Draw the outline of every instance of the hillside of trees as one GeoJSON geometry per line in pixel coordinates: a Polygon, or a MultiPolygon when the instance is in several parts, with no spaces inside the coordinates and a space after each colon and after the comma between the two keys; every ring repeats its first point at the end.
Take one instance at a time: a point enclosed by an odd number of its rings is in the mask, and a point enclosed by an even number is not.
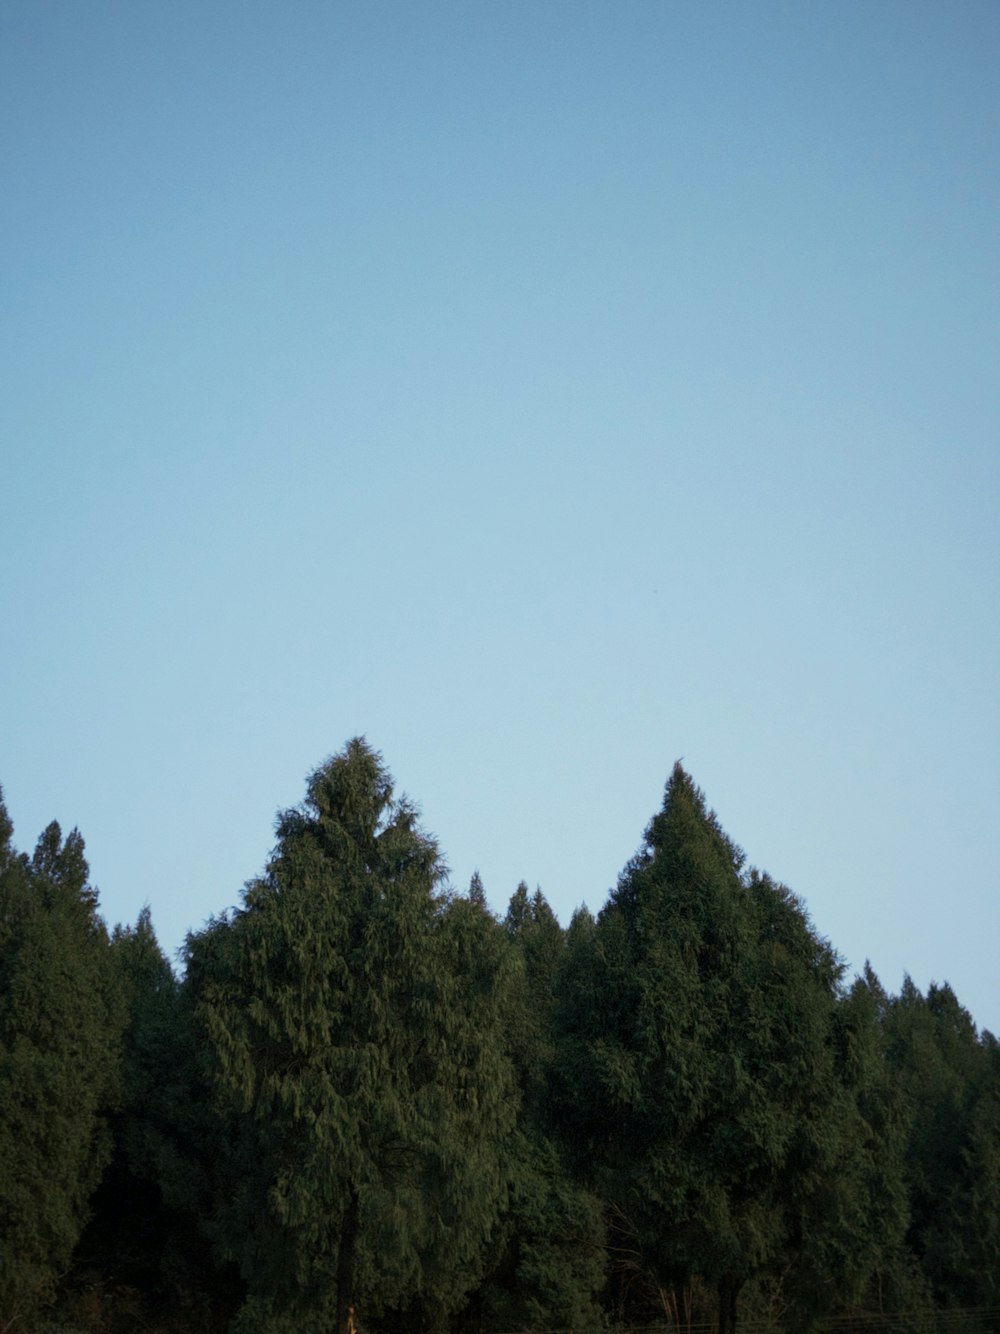
{"type": "Polygon", "coordinates": [[[792,892],[746,862],[679,764],[641,844],[597,917],[581,909],[564,929],[541,893],[519,884],[502,919],[490,912],[478,875],[464,894],[448,888],[438,847],[394,789],[382,757],[359,738],[309,776],[303,805],[279,815],[273,857],[239,902],[188,937],[179,975],[160,950],[149,913],[110,931],[100,917],[80,834],[49,825],[31,854],[15,851],[12,826],[0,801],[0,1334],[367,1334],[614,1330],[1000,1330],[1000,1050],[945,985],[888,994],[870,968],[852,980],[792,892]]]}

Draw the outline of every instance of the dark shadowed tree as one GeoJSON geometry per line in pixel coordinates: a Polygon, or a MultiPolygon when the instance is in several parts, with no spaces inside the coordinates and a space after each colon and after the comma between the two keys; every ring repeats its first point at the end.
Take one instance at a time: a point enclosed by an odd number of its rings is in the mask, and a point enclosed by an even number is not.
{"type": "Polygon", "coordinates": [[[237,1289],[231,1272],[216,1269],[201,1229],[220,1141],[219,1125],[207,1106],[186,997],[158,943],[148,907],[143,909],[134,927],[116,927],[111,938],[111,963],[125,1009],[119,1098],[111,1119],[114,1151],[92,1203],[93,1214],[76,1256],[80,1282],[99,1278],[108,1320],[131,1309],[133,1321],[171,1319],[186,1329],[222,1328],[235,1306],[237,1289]]]}
{"type": "Polygon", "coordinates": [[[1000,1175],[1000,1060],[995,1039],[987,1032],[980,1036],[972,1019],[948,985],[931,985],[925,997],[907,976],[899,995],[888,1002],[885,1019],[887,1057],[906,1109],[905,1163],[910,1212],[907,1244],[936,1305],[947,1308],[994,1307],[1000,1302],[1000,1195],[995,1188],[1000,1175]]]}
{"type": "Polygon", "coordinates": [[[601,1314],[597,1299],[603,1284],[604,1234],[599,1202],[572,1175],[556,1138],[550,1082],[554,1053],[557,982],[563,961],[565,934],[540,890],[531,895],[522,881],[512,897],[502,928],[516,963],[506,995],[506,1036],[521,1095],[517,1128],[506,1144],[505,1163],[509,1190],[508,1205],[500,1219],[491,1246],[493,1262],[460,1328],[504,1331],[523,1328],[585,1331],[601,1327],[601,1314]]]}
{"type": "Polygon", "coordinates": [[[88,1202],[111,1150],[104,1113],[114,1093],[122,1012],[110,976],[107,933],[97,913],[97,894],[89,885],[82,837],[75,830],[63,841],[58,824],[48,825],[30,859],[14,852],[11,823],[0,800],[0,1285],[0,1329],[29,1331],[38,1328],[39,1312],[52,1298],[88,1217],[88,1202]]]}
{"type": "Polygon", "coordinates": [[[906,1107],[887,1057],[885,1023],[890,1001],[869,964],[841,998],[837,1009],[836,1048],[843,1081],[854,1100],[853,1152],[845,1158],[840,1176],[812,1206],[821,1213],[818,1226],[809,1219],[801,1245],[801,1262],[793,1272],[793,1292],[800,1309],[813,1310],[817,1293],[826,1309],[835,1305],[844,1316],[885,1316],[921,1310],[928,1306],[929,1293],[904,1242],[910,1213],[905,1181],[906,1107]],[[829,1292],[830,1283],[838,1284],[839,1301],[833,1301],[829,1292]]]}
{"type": "Polygon", "coordinates": [[[110,1120],[114,1150],[92,1202],[93,1216],[82,1242],[77,1261],[100,1274],[106,1285],[150,1291],[161,1286],[160,1263],[164,1247],[164,1208],[158,1180],[155,1110],[171,1077],[170,1014],[176,1002],[177,983],[157,944],[148,909],[144,910],[134,928],[115,927],[110,944],[110,961],[124,1007],[125,1023],[122,1045],[119,1096],[110,1120]]]}

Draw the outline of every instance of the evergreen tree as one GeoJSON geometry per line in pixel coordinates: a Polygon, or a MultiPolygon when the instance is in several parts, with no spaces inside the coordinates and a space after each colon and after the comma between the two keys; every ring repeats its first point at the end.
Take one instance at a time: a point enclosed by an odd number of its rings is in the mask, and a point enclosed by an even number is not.
{"type": "Polygon", "coordinates": [[[444,872],[435,843],[419,830],[412,806],[392,799],[392,782],[379,755],[357,739],[310,777],[305,805],[278,818],[278,845],[265,875],[247,887],[241,909],[188,942],[189,964],[201,1022],[213,1056],[213,1076],[228,1147],[214,1230],[223,1251],[239,1263],[251,1291],[239,1327],[251,1330],[345,1330],[354,1305],[368,1329],[393,1312],[416,1311],[415,1321],[441,1324],[476,1278],[482,1250],[502,1199],[503,1185],[495,1148],[511,1124],[516,1103],[498,1026],[501,962],[472,915],[482,911],[466,901],[449,909],[437,887],[444,872]]]}
{"type": "Polygon", "coordinates": [[[564,951],[564,933],[540,889],[531,895],[523,881],[514,893],[503,925],[517,965],[508,988],[506,1035],[522,1095],[517,1129],[506,1144],[505,1162],[510,1199],[491,1244],[493,1264],[475,1302],[476,1320],[467,1318],[460,1327],[507,1331],[517,1328],[595,1329],[602,1324],[597,1298],[603,1283],[603,1227],[599,1202],[572,1176],[557,1141],[550,1084],[554,1053],[557,987],[564,951]]]}
{"type": "Polygon", "coordinates": [[[478,870],[476,870],[471,878],[469,888],[468,897],[471,902],[483,909],[487,908],[484,886],[478,870]]]}
{"type": "Polygon", "coordinates": [[[743,856],[705,806],[703,796],[678,764],[667,786],[663,807],[648,826],[645,845],[626,868],[589,941],[580,944],[591,955],[582,995],[568,998],[562,1081],[574,1136],[596,1169],[595,1183],[608,1203],[612,1253],[618,1256],[617,1300],[620,1306],[642,1300],[688,1316],[692,1282],[699,1279],[715,1289],[721,1334],[735,1329],[738,1294],[748,1281],[782,1265],[804,1243],[804,1220],[819,1221],[816,1205],[842,1169],[850,1148],[853,1108],[836,1065],[833,1040],[840,967],[828,946],[815,936],[794,897],[766,877],[742,874],[743,856]]]}
{"type": "Polygon", "coordinates": [[[114,1151],[92,1203],[93,1214],[77,1253],[77,1267],[101,1280],[101,1307],[113,1321],[116,1311],[178,1319],[185,1329],[212,1327],[213,1307],[220,1307],[219,1321],[232,1300],[231,1276],[213,1270],[201,1231],[201,1211],[206,1208],[211,1164],[218,1151],[216,1122],[206,1114],[188,1009],[180,985],[158,943],[148,907],[143,909],[134,927],[116,927],[111,937],[111,962],[125,1008],[119,1103],[111,1118],[114,1151]]]}
{"type": "Polygon", "coordinates": [[[515,949],[519,961],[517,993],[512,997],[511,1016],[517,1029],[513,1054],[518,1067],[522,1094],[535,1121],[541,1128],[549,1129],[549,1077],[554,1054],[556,989],[564,946],[564,932],[540,889],[531,895],[523,880],[512,896],[504,922],[506,932],[515,949]]]}
{"type": "Polygon", "coordinates": [[[0,800],[0,1326],[6,1330],[37,1328],[38,1312],[53,1298],[88,1215],[88,1202],[111,1149],[103,1113],[113,1095],[122,1015],[110,977],[107,934],[97,912],[97,893],[90,887],[82,837],[75,830],[63,841],[58,824],[49,824],[30,859],[14,852],[10,820],[0,800]]]}
{"type": "MultiPolygon", "coordinates": [[[[862,1282],[846,1292],[843,1304],[869,1316],[930,1309],[930,1293],[905,1242],[910,1213],[906,1182],[907,1114],[905,1102],[888,1058],[886,1024],[891,1001],[868,963],[838,1006],[837,1042],[846,1080],[855,1097],[857,1112],[854,1154],[829,1198],[840,1206],[847,1196],[847,1206],[840,1209],[844,1227],[849,1229],[850,1246],[864,1257],[865,1264],[853,1270],[862,1282]]],[[[819,1246],[825,1241],[821,1230],[818,1235],[819,1246]]],[[[827,1273],[834,1267],[820,1264],[827,1273]]]]}
{"type": "Polygon", "coordinates": [[[961,1296],[970,1305],[1000,1310],[1000,1048],[990,1032],[981,1036],[983,1059],[970,1105],[960,1157],[960,1170],[948,1203],[948,1214],[953,1224],[949,1261],[954,1269],[962,1272],[961,1296]]]}
{"type": "MultiPolygon", "coordinates": [[[[516,1130],[519,1099],[509,1047],[509,1003],[517,961],[497,921],[478,899],[457,897],[446,902],[435,920],[431,952],[437,958],[438,982],[436,1027],[439,1041],[436,1104],[430,1115],[430,1144],[425,1152],[420,1181],[422,1207],[439,1221],[422,1247],[420,1283],[383,1310],[379,1328],[390,1334],[400,1329],[438,1331],[454,1327],[462,1311],[476,1304],[475,1294],[493,1262],[498,1227],[507,1208],[511,1189],[509,1167],[516,1130]]],[[[370,1257],[370,1270],[377,1281],[382,1260],[377,1252],[370,1257]]]]}
{"type": "Polygon", "coordinates": [[[1000,1067],[995,1039],[987,1032],[980,1037],[971,1018],[948,985],[931,985],[925,998],[907,976],[899,995],[889,1002],[885,1020],[887,1056],[906,1109],[906,1173],[910,1213],[907,1243],[936,1305],[944,1307],[994,1307],[1000,1298],[1000,1197],[992,1189],[1000,1170],[1000,1067]]]}
{"type": "Polygon", "coordinates": [[[170,1012],[176,1001],[176,980],[157,943],[147,907],[134,928],[116,927],[111,937],[110,962],[123,1000],[125,1016],[118,1105],[111,1117],[113,1153],[93,1202],[94,1216],[82,1243],[80,1260],[99,1271],[110,1285],[148,1290],[160,1284],[159,1264],[163,1249],[163,1205],[158,1183],[156,1109],[170,1080],[170,1012]]]}

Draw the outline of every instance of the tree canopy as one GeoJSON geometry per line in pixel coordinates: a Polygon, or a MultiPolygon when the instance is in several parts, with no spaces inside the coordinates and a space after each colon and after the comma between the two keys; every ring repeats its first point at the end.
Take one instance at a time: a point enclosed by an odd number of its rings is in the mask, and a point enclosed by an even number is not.
{"type": "Polygon", "coordinates": [[[75,829],[64,839],[55,821],[44,830],[31,857],[14,851],[10,819],[0,798],[0,1239],[0,1328],[32,1325],[66,1269],[89,1214],[90,1200],[111,1152],[106,1114],[115,1096],[122,1012],[109,967],[106,930],[97,913],[97,894],[89,884],[83,839],[75,829]]]}
{"type": "Polygon", "coordinates": [[[15,851],[11,823],[0,800],[0,1333],[341,1334],[487,1334],[642,1327],[817,1331],[852,1321],[876,1328],[997,1329],[1000,1282],[1000,1050],[944,984],[889,994],[869,966],[853,982],[793,891],[747,863],[682,765],[675,766],[641,844],[596,917],[582,907],[564,929],[540,889],[517,885],[502,916],[492,912],[478,872],[464,895],[450,888],[440,850],[372,747],[358,737],[309,775],[303,804],[278,814],[274,853],[234,906],[188,937],[179,975],[160,951],[148,907],[133,926],[105,929],[79,835],[48,826],[31,856],[15,851]]]}
{"type": "Polygon", "coordinates": [[[348,1329],[352,1307],[372,1320],[423,1305],[452,1309],[473,1283],[503,1194],[497,1146],[510,1127],[515,1107],[512,1073],[499,1038],[504,957],[499,938],[476,905],[449,904],[439,890],[443,866],[435,842],[420,830],[413,806],[393,799],[391,778],[378,754],[359,738],[310,776],[304,805],[279,816],[277,848],[264,876],[247,886],[242,908],[188,943],[197,1018],[212,1053],[211,1074],[230,1146],[215,1223],[220,1250],[240,1264],[250,1293],[241,1328],[348,1329]]]}

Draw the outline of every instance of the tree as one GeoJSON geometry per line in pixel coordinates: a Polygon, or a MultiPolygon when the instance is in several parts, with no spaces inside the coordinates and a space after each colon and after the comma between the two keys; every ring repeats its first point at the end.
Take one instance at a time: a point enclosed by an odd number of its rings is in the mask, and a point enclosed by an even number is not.
{"type": "Polygon", "coordinates": [[[581,937],[580,948],[590,954],[589,968],[575,967],[581,989],[567,996],[562,1088],[575,1140],[594,1166],[594,1186],[607,1202],[619,1306],[643,1301],[690,1314],[691,1284],[699,1279],[715,1290],[720,1334],[735,1330],[738,1295],[747,1282],[781,1266],[804,1244],[803,1219],[819,1220],[815,1206],[841,1171],[849,1151],[854,1109],[837,1065],[834,1036],[841,967],[828,946],[815,935],[794,895],[765,876],[742,873],[743,853],[725,834],[689,776],[677,764],[639,852],[629,863],[589,939],[581,937]]]}
{"type": "Polygon", "coordinates": [[[511,1020],[516,1030],[512,1053],[518,1069],[522,1095],[532,1116],[541,1129],[549,1130],[549,1078],[554,1053],[556,986],[565,943],[562,928],[539,888],[532,896],[523,880],[512,896],[504,922],[506,933],[514,947],[519,961],[516,993],[512,995],[511,1020]]]}
{"type": "Polygon", "coordinates": [[[212,1059],[212,1076],[228,1145],[214,1227],[221,1251],[239,1263],[250,1289],[241,1329],[346,1330],[353,1305],[371,1328],[387,1313],[419,1309],[419,1322],[441,1322],[475,1280],[504,1188],[495,1148],[509,1129],[517,1102],[499,1031],[502,960],[474,919],[476,905],[451,906],[439,889],[444,870],[435,843],[419,829],[413,806],[393,799],[392,781],[379,755],[358,738],[309,778],[305,804],[278,817],[277,847],[264,876],[248,885],[240,909],[188,941],[189,976],[212,1059]]]}
{"type": "Polygon", "coordinates": [[[981,1035],[949,985],[931,985],[925,997],[907,976],[899,995],[888,1003],[884,1022],[887,1058],[906,1112],[905,1169],[909,1200],[908,1245],[936,1305],[944,1307],[994,1307],[1000,1297],[1000,1197],[994,1188],[1000,1179],[1000,1059],[995,1039],[988,1032],[981,1035]]]}
{"type": "Polygon", "coordinates": [[[122,1015],[109,970],[107,933],[97,913],[97,893],[89,886],[83,839],[75,829],[64,841],[58,824],[52,822],[40,837],[33,857],[16,854],[11,842],[12,826],[0,799],[0,1238],[0,1329],[35,1328],[39,1311],[52,1299],[88,1216],[88,1201],[110,1153],[110,1143],[104,1113],[113,1096],[122,1015]]]}
{"type": "Polygon", "coordinates": [[[825,1190],[818,1205],[828,1209],[819,1226],[807,1221],[803,1242],[804,1260],[797,1271],[800,1305],[809,1306],[809,1297],[846,1267],[852,1282],[842,1285],[840,1307],[845,1314],[883,1315],[922,1309],[929,1304],[929,1294],[905,1242],[910,1210],[905,1179],[907,1120],[905,1103],[887,1056],[886,1021],[891,1002],[869,963],[837,1003],[836,1049],[843,1080],[853,1097],[855,1112],[851,1148],[838,1180],[825,1190]],[[847,1253],[849,1264],[838,1264],[837,1249],[847,1253]]]}
{"type": "Polygon", "coordinates": [[[164,1213],[156,1162],[158,1145],[157,1110],[171,1081],[170,1014],[176,1000],[176,980],[157,943],[147,907],[134,928],[116,927],[111,937],[109,962],[123,1003],[125,1023],[122,1045],[119,1096],[110,1118],[112,1154],[92,1203],[94,1215],[81,1243],[80,1259],[113,1286],[148,1289],[159,1285],[164,1243],[164,1213]]]}
{"type": "Polygon", "coordinates": [[[517,1128],[504,1145],[505,1174],[508,1185],[508,1202],[489,1246],[493,1262],[460,1329],[566,1328],[581,1332],[603,1326],[596,1298],[603,1284],[604,1234],[599,1202],[572,1175],[557,1139],[551,1094],[558,978],[564,955],[565,935],[540,889],[531,895],[523,881],[513,894],[502,930],[515,964],[507,987],[505,1035],[521,1094],[517,1128]]]}
{"type": "Polygon", "coordinates": [[[215,1269],[202,1232],[202,1216],[207,1207],[212,1166],[220,1152],[219,1126],[206,1105],[187,999],[156,938],[148,906],[132,927],[117,926],[111,936],[110,960],[125,1012],[119,1098],[110,1118],[113,1144],[111,1159],[91,1203],[92,1215],[76,1255],[77,1281],[91,1307],[99,1300],[102,1316],[114,1321],[116,1311],[136,1323],[147,1314],[177,1315],[184,1328],[207,1328],[210,1321],[224,1322],[231,1315],[237,1290],[231,1271],[215,1269]]]}

